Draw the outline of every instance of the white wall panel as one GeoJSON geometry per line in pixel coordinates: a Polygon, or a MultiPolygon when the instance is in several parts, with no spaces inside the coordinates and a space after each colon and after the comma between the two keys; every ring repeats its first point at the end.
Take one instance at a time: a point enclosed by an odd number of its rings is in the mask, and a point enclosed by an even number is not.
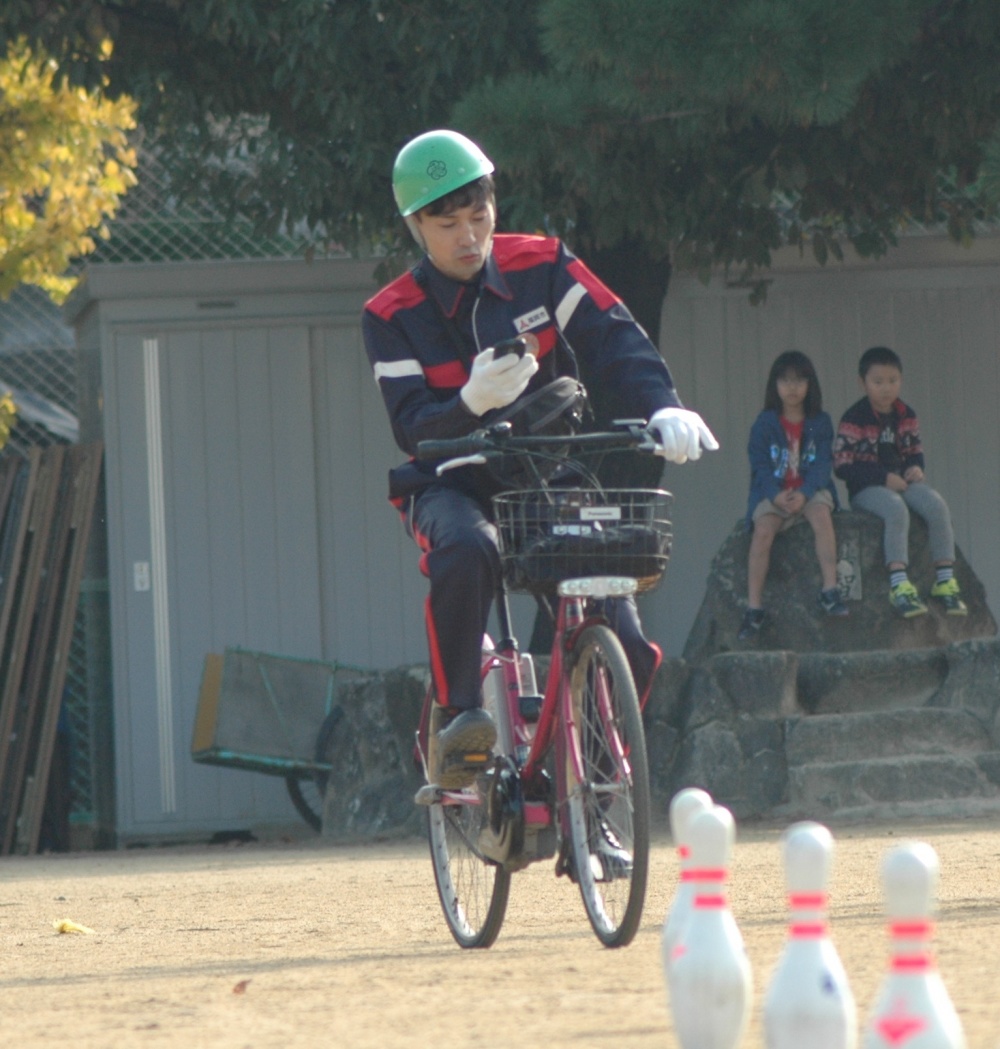
{"type": "Polygon", "coordinates": [[[422,594],[425,588],[417,567],[417,549],[405,534],[398,515],[388,501],[387,470],[403,458],[392,439],[386,413],[362,345],[356,317],[348,324],[317,327],[314,333],[314,393],[318,466],[317,489],[320,511],[323,657],[364,666],[387,667],[425,659],[422,626],[422,594]]]}

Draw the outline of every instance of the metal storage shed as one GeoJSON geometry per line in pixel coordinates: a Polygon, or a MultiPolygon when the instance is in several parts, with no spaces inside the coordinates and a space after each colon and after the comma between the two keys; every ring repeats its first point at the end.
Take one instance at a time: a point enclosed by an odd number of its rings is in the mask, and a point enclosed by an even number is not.
{"type": "Polygon", "coordinates": [[[397,457],[360,342],[358,319],[363,301],[374,289],[371,263],[299,260],[93,266],[66,309],[76,330],[82,372],[81,433],[106,442],[107,534],[116,756],[117,829],[120,838],[180,834],[296,819],[280,781],[250,773],[195,766],[188,753],[204,657],[230,646],[381,667],[423,660],[422,584],[412,552],[385,498],[385,470],[397,457]]]}

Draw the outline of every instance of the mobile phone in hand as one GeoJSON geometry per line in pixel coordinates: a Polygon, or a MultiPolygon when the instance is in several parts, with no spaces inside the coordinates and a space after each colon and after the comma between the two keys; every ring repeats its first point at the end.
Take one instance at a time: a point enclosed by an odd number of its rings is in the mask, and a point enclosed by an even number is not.
{"type": "Polygon", "coordinates": [[[522,358],[527,350],[528,344],[526,340],[522,335],[514,338],[503,340],[497,343],[494,348],[494,360],[498,359],[509,353],[513,353],[522,358]]]}

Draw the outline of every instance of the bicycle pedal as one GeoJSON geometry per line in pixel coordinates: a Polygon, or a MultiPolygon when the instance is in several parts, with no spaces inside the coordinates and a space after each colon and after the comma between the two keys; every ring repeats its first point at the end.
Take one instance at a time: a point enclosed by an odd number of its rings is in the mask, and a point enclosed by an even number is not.
{"type": "Polygon", "coordinates": [[[492,753],[488,751],[476,751],[472,752],[460,752],[446,756],[444,763],[445,769],[462,768],[469,768],[479,770],[483,769],[492,757],[492,753]]]}
{"type": "Polygon", "coordinates": [[[443,792],[441,788],[434,784],[426,784],[419,789],[414,796],[414,804],[424,806],[431,806],[440,802],[443,792]]]}

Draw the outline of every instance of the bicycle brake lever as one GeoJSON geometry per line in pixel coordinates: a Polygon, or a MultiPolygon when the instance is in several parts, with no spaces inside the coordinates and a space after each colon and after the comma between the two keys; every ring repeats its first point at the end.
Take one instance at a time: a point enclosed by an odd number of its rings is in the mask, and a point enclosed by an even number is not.
{"type": "Polygon", "coordinates": [[[655,454],[657,450],[662,447],[655,439],[653,434],[647,432],[643,434],[644,440],[640,444],[636,446],[636,450],[642,452],[650,452],[655,454]]]}

